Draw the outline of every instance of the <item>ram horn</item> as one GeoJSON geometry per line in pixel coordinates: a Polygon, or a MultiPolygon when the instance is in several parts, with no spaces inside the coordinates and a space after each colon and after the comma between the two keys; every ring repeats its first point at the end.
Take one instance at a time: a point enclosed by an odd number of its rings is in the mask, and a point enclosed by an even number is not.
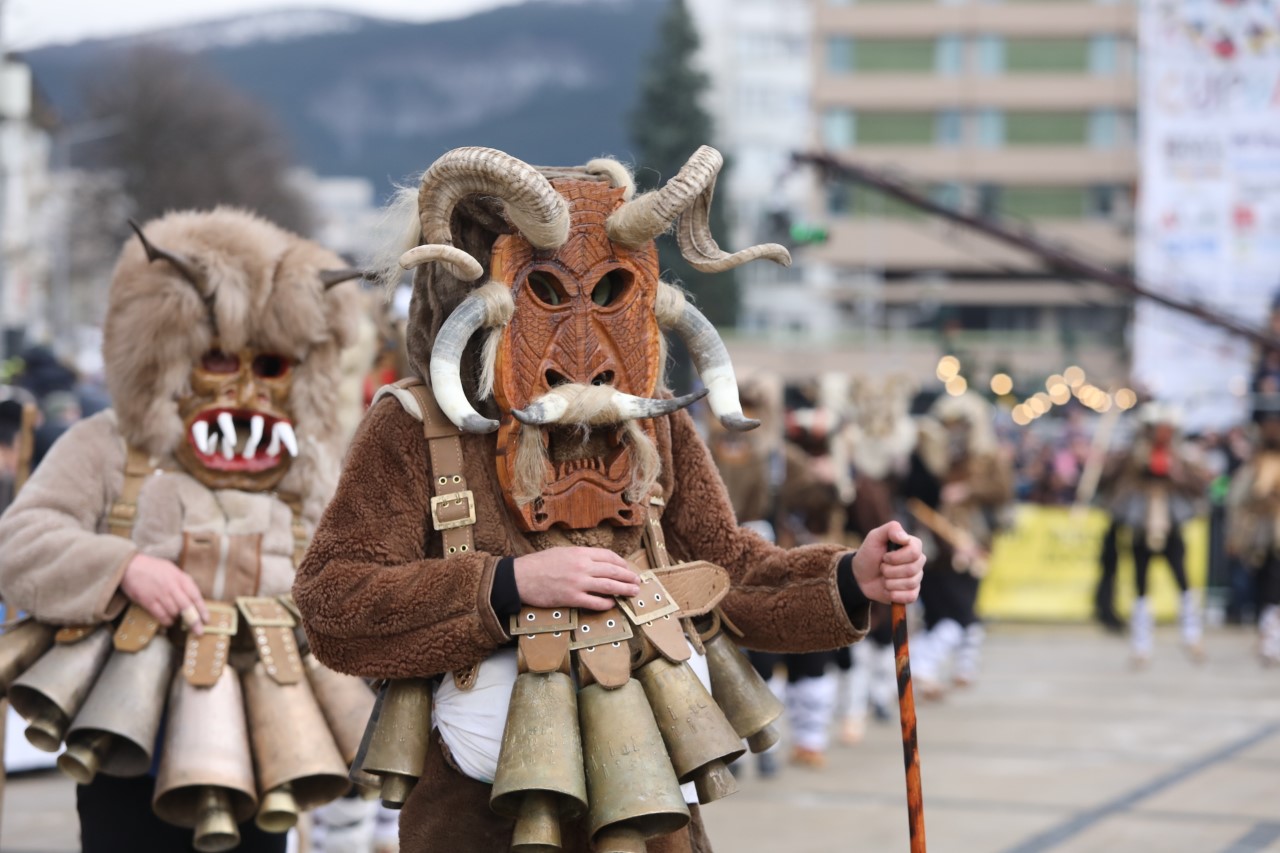
{"type": "Polygon", "coordinates": [[[490,433],[499,427],[498,421],[487,418],[477,413],[467,398],[461,379],[460,366],[463,353],[471,337],[482,328],[502,325],[508,321],[514,308],[508,291],[500,285],[487,285],[468,295],[453,311],[441,326],[432,349],[429,370],[433,392],[442,411],[461,430],[472,433],[490,433]]]}
{"type": "Polygon", "coordinates": [[[626,246],[639,246],[663,234],[678,220],[677,239],[683,256],[697,271],[709,273],[722,272],[758,259],[768,259],[787,267],[791,261],[789,251],[777,244],[763,244],[730,254],[720,249],[710,230],[709,216],[716,180],[723,163],[723,156],[713,148],[702,145],[676,175],[662,187],[638,197],[619,208],[606,220],[606,230],[611,240],[626,246]]]}
{"type": "Polygon", "coordinates": [[[745,431],[758,427],[761,421],[745,417],[740,403],[737,380],[725,345],[715,328],[696,308],[686,302],[671,327],[684,341],[701,379],[709,394],[708,400],[711,410],[726,428],[735,431],[745,431]]]}

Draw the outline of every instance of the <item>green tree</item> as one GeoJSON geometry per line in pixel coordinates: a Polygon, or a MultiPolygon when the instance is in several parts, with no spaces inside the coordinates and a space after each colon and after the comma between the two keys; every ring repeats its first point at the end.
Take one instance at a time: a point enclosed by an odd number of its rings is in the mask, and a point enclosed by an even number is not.
{"type": "MultiPolygon", "coordinates": [[[[701,144],[714,144],[713,118],[702,108],[701,99],[711,83],[708,76],[692,64],[699,47],[699,37],[684,0],[671,0],[659,29],[657,44],[642,80],[637,103],[631,118],[631,135],[638,159],[636,176],[639,190],[651,189],[674,175],[701,144]]],[[[661,266],[665,279],[682,284],[693,296],[698,308],[719,328],[736,325],[739,304],[737,286],[733,271],[711,275],[695,271],[682,257],[673,239],[659,240],[661,266]]],[[[719,240],[728,240],[722,193],[711,211],[710,227],[719,240]]],[[[725,185],[727,165],[717,185],[725,185]]]]}

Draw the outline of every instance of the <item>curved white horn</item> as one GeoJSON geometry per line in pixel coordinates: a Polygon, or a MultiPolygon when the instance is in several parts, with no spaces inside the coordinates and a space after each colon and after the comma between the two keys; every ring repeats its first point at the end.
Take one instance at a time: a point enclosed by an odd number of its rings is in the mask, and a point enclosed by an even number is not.
{"type": "MultiPolygon", "coordinates": [[[[608,405],[595,410],[586,422],[594,424],[606,424],[624,421],[667,416],[688,406],[707,395],[708,388],[687,395],[668,399],[638,397],[614,389],[608,405]]],[[[527,425],[540,426],[557,424],[565,421],[572,402],[577,397],[572,393],[583,386],[566,386],[543,395],[523,409],[515,409],[511,412],[517,420],[527,425]]],[[[573,424],[582,422],[571,417],[573,424]]]]}
{"type": "Polygon", "coordinates": [[[429,370],[433,392],[442,411],[461,430],[472,433],[488,433],[498,429],[499,422],[480,415],[467,399],[460,375],[460,360],[469,340],[489,320],[489,308],[482,295],[474,291],[453,311],[441,326],[432,350],[429,370]]]}
{"type": "Polygon", "coordinates": [[[709,404],[713,412],[726,428],[736,431],[745,431],[759,427],[760,421],[744,417],[739,398],[737,380],[726,347],[714,326],[692,305],[686,302],[678,320],[671,327],[683,339],[701,379],[709,393],[709,404]]]}

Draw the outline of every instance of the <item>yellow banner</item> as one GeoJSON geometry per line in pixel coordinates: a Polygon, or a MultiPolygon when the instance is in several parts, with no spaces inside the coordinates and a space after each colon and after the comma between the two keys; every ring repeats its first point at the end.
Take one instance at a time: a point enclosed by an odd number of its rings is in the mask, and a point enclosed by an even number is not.
{"type": "MultiPolygon", "coordinates": [[[[984,618],[1035,621],[1085,621],[1092,617],[1094,590],[1099,576],[1102,540],[1108,526],[1108,514],[1096,508],[1077,512],[1069,508],[1026,504],[1017,506],[1014,527],[996,537],[989,572],[981,586],[978,611],[984,618]]],[[[1153,557],[1148,572],[1149,591],[1158,620],[1174,619],[1178,609],[1178,591],[1166,561],[1160,556],[1153,557]]],[[[1187,567],[1193,588],[1202,587],[1207,573],[1207,522],[1201,517],[1183,527],[1187,550],[1187,567]]],[[[1129,612],[1135,592],[1130,532],[1122,527],[1118,543],[1120,558],[1116,592],[1116,610],[1123,616],[1129,612]]]]}

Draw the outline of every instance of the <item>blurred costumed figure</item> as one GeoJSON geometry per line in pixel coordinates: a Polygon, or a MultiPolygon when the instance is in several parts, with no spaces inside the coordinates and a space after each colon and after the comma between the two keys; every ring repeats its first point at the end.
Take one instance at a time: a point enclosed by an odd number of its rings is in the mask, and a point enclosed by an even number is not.
{"type": "MultiPolygon", "coordinates": [[[[844,509],[836,482],[839,477],[831,453],[831,438],[839,424],[835,412],[819,404],[817,387],[789,386],[785,421],[784,472],[778,495],[776,514],[779,542],[786,547],[840,541],[843,535],[844,509]]],[[[835,662],[835,652],[829,651],[782,655],[786,671],[785,701],[792,748],[791,763],[816,769],[825,766],[837,697],[837,681],[830,669],[835,662]]],[[[757,658],[757,667],[768,660],[757,658]]]]}
{"type": "Polygon", "coordinates": [[[1228,497],[1229,518],[1228,551],[1234,557],[1243,561],[1254,573],[1258,598],[1259,655],[1263,663],[1270,666],[1280,665],[1280,394],[1257,394],[1254,399],[1253,414],[1257,432],[1256,449],[1249,461],[1239,468],[1233,478],[1228,497]]]}
{"type": "Polygon", "coordinates": [[[966,392],[958,396],[944,395],[933,404],[927,417],[918,418],[919,439],[904,490],[909,511],[920,523],[917,529],[928,531],[935,545],[921,591],[927,633],[912,639],[912,670],[918,693],[927,698],[939,698],[944,691],[944,675],[947,671],[956,686],[972,684],[978,676],[985,633],[976,611],[979,586],[1001,516],[1013,499],[1012,466],[998,448],[993,424],[994,408],[976,393],[966,392]]]}
{"type": "Polygon", "coordinates": [[[1187,578],[1182,526],[1197,514],[1197,501],[1205,495],[1207,475],[1193,459],[1179,433],[1177,414],[1171,407],[1151,401],[1140,412],[1142,430],[1127,454],[1120,459],[1114,476],[1116,497],[1112,503],[1117,520],[1131,530],[1137,597],[1129,620],[1134,664],[1145,665],[1153,655],[1154,615],[1148,597],[1148,570],[1152,556],[1164,555],[1180,592],[1180,627],[1183,644],[1194,660],[1203,660],[1201,610],[1187,578]]]}
{"type": "MultiPolygon", "coordinates": [[[[847,508],[845,531],[860,539],[869,531],[898,517],[902,483],[910,468],[911,457],[917,442],[917,427],[908,413],[914,385],[904,377],[891,377],[878,381],[863,377],[847,383],[843,395],[837,388],[834,395],[845,400],[845,406],[832,405],[844,415],[841,428],[831,443],[842,501],[847,508]]],[[[855,745],[863,740],[869,710],[880,720],[889,720],[896,697],[897,685],[889,606],[873,605],[868,639],[838,652],[839,686],[836,714],[840,740],[845,745],[855,745]]]]}
{"type": "Polygon", "coordinates": [[[7,605],[33,617],[0,635],[0,685],[29,724],[25,734],[39,748],[54,751],[67,744],[57,766],[78,782],[77,801],[85,853],[127,850],[285,850],[285,833],[301,811],[341,796],[374,694],[358,679],[328,671],[308,654],[288,596],[295,569],[335,485],[345,438],[337,422],[340,353],[353,336],[358,286],[337,255],[246,212],[175,212],[149,223],[124,245],[108,293],[103,346],[106,379],[115,405],[74,425],[59,439],[0,521],[0,590],[7,605]]]}

